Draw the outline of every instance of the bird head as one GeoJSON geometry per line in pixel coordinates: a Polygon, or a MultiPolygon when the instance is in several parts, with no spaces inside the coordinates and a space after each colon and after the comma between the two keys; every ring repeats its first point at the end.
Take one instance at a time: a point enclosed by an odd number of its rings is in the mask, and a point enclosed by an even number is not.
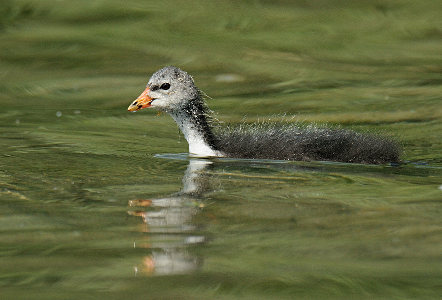
{"type": "Polygon", "coordinates": [[[170,112],[178,110],[187,104],[187,102],[198,97],[199,96],[199,92],[191,76],[177,67],[169,66],[161,69],[154,73],[148,82],[146,88],[136,100],[132,102],[128,108],[129,111],[136,111],[150,107],[163,111],[170,112]]]}

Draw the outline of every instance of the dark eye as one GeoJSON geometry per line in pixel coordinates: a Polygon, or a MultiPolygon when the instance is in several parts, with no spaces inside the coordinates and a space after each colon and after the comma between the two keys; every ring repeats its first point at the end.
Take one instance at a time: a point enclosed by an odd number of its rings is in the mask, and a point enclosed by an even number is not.
{"type": "Polygon", "coordinates": [[[170,88],[170,84],[168,83],[163,83],[160,88],[164,90],[168,90],[170,88]]]}

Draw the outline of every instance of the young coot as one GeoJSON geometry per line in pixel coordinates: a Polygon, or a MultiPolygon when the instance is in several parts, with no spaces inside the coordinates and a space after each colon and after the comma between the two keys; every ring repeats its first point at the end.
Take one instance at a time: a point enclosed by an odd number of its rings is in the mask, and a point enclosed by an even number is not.
{"type": "Polygon", "coordinates": [[[372,134],[364,134],[344,129],[333,129],[314,126],[304,126],[294,123],[279,123],[263,122],[250,125],[232,126],[214,126],[208,109],[202,97],[200,90],[196,87],[192,78],[188,73],[176,67],[169,66],[159,70],[152,75],[143,93],[128,107],[128,111],[136,111],[149,107],[166,112],[173,118],[184,135],[189,145],[189,152],[192,156],[203,157],[225,157],[267,159],[290,160],[321,160],[345,162],[374,164],[395,163],[399,162],[399,147],[395,142],[384,137],[372,134]]]}

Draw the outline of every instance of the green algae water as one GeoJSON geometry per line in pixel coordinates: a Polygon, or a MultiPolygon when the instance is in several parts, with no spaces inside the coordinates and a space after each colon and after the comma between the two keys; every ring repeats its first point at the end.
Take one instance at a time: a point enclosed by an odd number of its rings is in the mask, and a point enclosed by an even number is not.
{"type": "Polygon", "coordinates": [[[0,298],[7,299],[283,299],[437,299],[441,295],[442,267],[442,198],[441,5],[436,1],[165,1],[84,1],[2,1],[0,11],[0,298]],[[402,144],[403,165],[367,165],[326,162],[299,162],[227,159],[196,159],[187,157],[187,144],[171,118],[146,109],[133,115],[125,109],[141,93],[151,73],[166,65],[176,65],[193,75],[197,85],[211,98],[207,101],[219,122],[245,122],[286,119],[339,126],[391,136],[402,144]]]}

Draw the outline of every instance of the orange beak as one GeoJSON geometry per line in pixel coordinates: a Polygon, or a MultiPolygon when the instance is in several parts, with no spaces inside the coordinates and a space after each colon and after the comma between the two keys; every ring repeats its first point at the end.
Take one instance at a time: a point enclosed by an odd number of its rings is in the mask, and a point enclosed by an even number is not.
{"type": "Polygon", "coordinates": [[[129,105],[128,110],[129,111],[137,111],[151,106],[151,103],[154,99],[148,96],[149,88],[147,87],[143,92],[134,102],[129,105]]]}

